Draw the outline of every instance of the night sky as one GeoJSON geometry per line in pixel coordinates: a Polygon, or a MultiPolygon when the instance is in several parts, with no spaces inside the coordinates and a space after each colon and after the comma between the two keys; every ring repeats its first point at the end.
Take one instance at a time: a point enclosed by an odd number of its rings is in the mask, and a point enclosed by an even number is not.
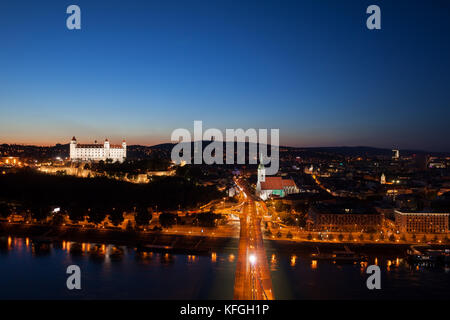
{"type": "Polygon", "coordinates": [[[52,144],[67,143],[74,134],[81,143],[108,138],[117,144],[125,136],[128,143],[150,145],[169,141],[172,130],[182,127],[193,131],[193,120],[203,120],[205,128],[280,128],[281,144],[295,146],[330,146],[355,145],[436,151],[450,151],[450,1],[428,0],[355,1],[317,0],[278,1],[184,0],[132,1],[66,0],[1,0],[0,5],[0,143],[52,144]],[[371,31],[366,28],[366,7],[375,3],[381,7],[382,30],[371,31]],[[73,31],[66,29],[66,7],[75,3],[81,7],[82,29],[73,31]]]}

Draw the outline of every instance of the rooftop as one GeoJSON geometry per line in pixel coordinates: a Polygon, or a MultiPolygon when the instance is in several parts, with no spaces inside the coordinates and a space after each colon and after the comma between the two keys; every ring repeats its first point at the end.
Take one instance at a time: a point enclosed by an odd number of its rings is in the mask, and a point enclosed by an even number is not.
{"type": "Polygon", "coordinates": [[[347,203],[321,203],[314,206],[314,211],[324,214],[379,214],[373,206],[356,203],[349,202],[347,203]]]}
{"type": "Polygon", "coordinates": [[[417,211],[413,210],[407,210],[401,209],[403,210],[395,210],[396,213],[402,215],[443,215],[449,216],[450,214],[450,212],[437,212],[432,209],[426,210],[417,211]]]}
{"type": "Polygon", "coordinates": [[[294,181],[291,179],[284,179],[281,177],[265,177],[265,182],[261,182],[261,189],[264,190],[281,190],[285,187],[287,187],[292,186],[292,187],[296,186],[294,181]]]}

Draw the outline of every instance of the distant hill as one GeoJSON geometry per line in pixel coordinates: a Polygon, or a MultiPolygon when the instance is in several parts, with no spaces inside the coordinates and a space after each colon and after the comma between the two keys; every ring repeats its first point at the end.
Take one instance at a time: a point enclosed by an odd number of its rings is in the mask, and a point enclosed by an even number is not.
{"type": "MultiPolygon", "coordinates": [[[[290,148],[298,151],[302,150],[316,152],[334,153],[349,156],[356,156],[360,155],[373,156],[392,156],[392,150],[390,149],[379,148],[364,146],[339,146],[337,147],[320,147],[298,148],[290,148]]],[[[432,153],[420,150],[400,150],[401,155],[426,154],[433,154],[432,153]]],[[[434,154],[438,153],[433,153],[434,154]]]]}
{"type": "MultiPolygon", "coordinates": [[[[392,151],[389,149],[369,147],[367,146],[349,146],[327,147],[298,147],[280,146],[280,154],[291,153],[297,156],[322,156],[332,157],[333,155],[348,156],[366,156],[370,157],[379,156],[384,156],[388,157],[392,155],[392,151]]],[[[25,158],[45,159],[58,157],[65,158],[69,157],[69,144],[58,144],[54,146],[48,147],[9,144],[2,144],[0,147],[0,155],[19,156],[25,158]]],[[[171,151],[175,144],[171,143],[164,143],[151,146],[133,145],[127,146],[127,154],[128,158],[135,159],[139,158],[141,159],[149,157],[156,154],[160,157],[170,157],[171,151]]],[[[426,154],[436,156],[450,156],[450,153],[429,152],[420,150],[400,150],[401,155],[405,155],[410,156],[416,154],[426,154]]],[[[208,145],[211,141],[203,141],[203,148],[208,145]]],[[[248,141],[245,145],[246,152],[249,147],[248,141]]],[[[237,150],[237,144],[235,141],[235,150],[237,150]]],[[[193,143],[191,143],[191,150],[193,150],[193,143]]],[[[226,149],[224,144],[224,153],[226,149]]],[[[268,148],[270,151],[270,144],[268,148]]]]}

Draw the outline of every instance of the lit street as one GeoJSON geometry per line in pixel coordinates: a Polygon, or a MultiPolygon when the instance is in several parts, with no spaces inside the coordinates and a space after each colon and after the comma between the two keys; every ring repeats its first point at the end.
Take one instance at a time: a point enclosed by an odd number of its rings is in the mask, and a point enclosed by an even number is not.
{"type": "Polygon", "coordinates": [[[234,292],[234,299],[241,300],[273,300],[274,298],[270,273],[267,261],[266,253],[264,248],[261,227],[261,212],[255,207],[255,202],[246,190],[244,185],[243,190],[246,200],[243,210],[240,217],[240,238],[236,270],[234,292]]]}

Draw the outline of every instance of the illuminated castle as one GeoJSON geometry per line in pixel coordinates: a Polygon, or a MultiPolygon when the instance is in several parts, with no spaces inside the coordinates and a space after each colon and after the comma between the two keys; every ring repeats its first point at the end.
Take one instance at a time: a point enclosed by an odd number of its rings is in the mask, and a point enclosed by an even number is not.
{"type": "Polygon", "coordinates": [[[73,161],[105,161],[108,159],[112,160],[113,162],[117,161],[122,162],[126,159],[126,143],[124,139],[121,145],[111,145],[107,139],[105,139],[104,144],[78,144],[76,139],[77,138],[73,137],[70,143],[70,159],[73,161]]]}

